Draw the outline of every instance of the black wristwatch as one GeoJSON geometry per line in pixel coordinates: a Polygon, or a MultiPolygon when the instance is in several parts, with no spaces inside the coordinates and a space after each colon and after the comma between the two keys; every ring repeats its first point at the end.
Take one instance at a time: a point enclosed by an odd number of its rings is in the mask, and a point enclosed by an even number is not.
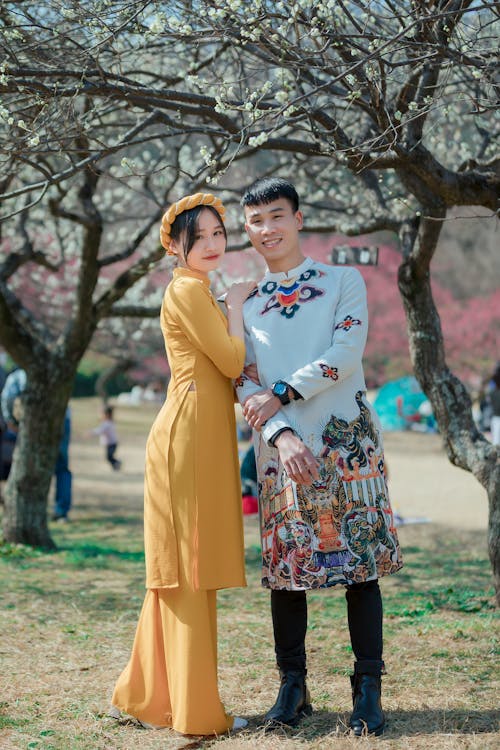
{"type": "Polygon", "coordinates": [[[282,405],[286,405],[290,403],[290,399],[288,394],[289,386],[286,382],[279,380],[272,384],[272,391],[273,395],[277,397],[280,401],[282,405]]]}

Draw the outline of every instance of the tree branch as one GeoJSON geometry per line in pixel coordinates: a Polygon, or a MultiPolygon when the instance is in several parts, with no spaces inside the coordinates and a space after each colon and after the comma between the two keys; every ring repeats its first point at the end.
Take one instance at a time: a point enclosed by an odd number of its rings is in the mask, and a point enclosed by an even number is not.
{"type": "Polygon", "coordinates": [[[151,307],[136,305],[113,305],[108,311],[107,313],[103,313],[102,317],[120,317],[143,318],[155,318],[159,317],[161,306],[151,307]]]}
{"type": "Polygon", "coordinates": [[[49,355],[49,348],[54,339],[49,329],[35,319],[31,312],[25,307],[19,299],[7,286],[4,280],[0,278],[0,340],[2,344],[11,354],[19,364],[27,368],[34,358],[40,361],[46,361],[49,355]]]}
{"type": "Polygon", "coordinates": [[[92,307],[92,313],[95,320],[97,321],[109,316],[110,311],[116,302],[120,300],[131,287],[141,278],[149,272],[152,268],[165,254],[164,248],[160,246],[139,261],[133,266],[118,276],[112,287],[103,294],[92,307]]]}

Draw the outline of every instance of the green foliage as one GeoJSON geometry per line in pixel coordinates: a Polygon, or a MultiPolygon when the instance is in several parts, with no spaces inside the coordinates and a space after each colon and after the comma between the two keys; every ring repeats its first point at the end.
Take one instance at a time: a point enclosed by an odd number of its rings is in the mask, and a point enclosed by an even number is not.
{"type": "Polygon", "coordinates": [[[12,727],[21,727],[27,725],[30,719],[14,719],[8,716],[0,715],[0,729],[6,729],[12,727]]]}
{"type": "MultiPolygon", "coordinates": [[[[107,368],[103,364],[98,364],[91,359],[84,359],[79,367],[75,378],[72,397],[77,398],[87,397],[96,395],[96,384],[99,377],[107,368]]],[[[130,391],[134,383],[128,376],[122,373],[118,373],[106,381],[106,392],[108,396],[115,396],[120,393],[130,391]]]]}
{"type": "Polygon", "coordinates": [[[64,555],[66,563],[70,566],[81,568],[113,568],[115,559],[123,561],[138,562],[140,563],[144,561],[144,555],[143,551],[138,551],[122,550],[101,544],[87,544],[77,545],[62,551],[64,555]]]}
{"type": "Polygon", "coordinates": [[[31,546],[18,543],[17,544],[13,544],[5,542],[0,542],[0,558],[14,560],[28,560],[35,559],[44,555],[44,552],[31,546]]]}
{"type": "Polygon", "coordinates": [[[95,386],[99,373],[95,372],[88,374],[78,371],[75,378],[74,383],[72,397],[75,398],[93,396],[95,395],[95,386]]]}

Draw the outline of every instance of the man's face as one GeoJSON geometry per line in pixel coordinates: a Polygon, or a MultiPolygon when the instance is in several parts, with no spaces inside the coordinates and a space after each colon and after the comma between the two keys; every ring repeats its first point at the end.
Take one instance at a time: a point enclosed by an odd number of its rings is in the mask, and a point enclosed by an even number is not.
{"type": "Polygon", "coordinates": [[[303,225],[303,217],[300,211],[294,212],[291,203],[285,198],[279,198],[268,204],[260,204],[253,206],[245,206],[245,228],[253,246],[266,261],[271,271],[276,270],[287,270],[286,266],[291,268],[300,263],[302,258],[300,250],[299,237],[299,232],[303,225]]]}

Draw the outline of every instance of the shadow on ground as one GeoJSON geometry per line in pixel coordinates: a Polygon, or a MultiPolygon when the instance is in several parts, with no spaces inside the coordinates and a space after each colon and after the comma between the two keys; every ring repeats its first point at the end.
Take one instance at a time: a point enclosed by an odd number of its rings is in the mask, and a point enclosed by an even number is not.
{"type": "MultiPolygon", "coordinates": [[[[433,709],[390,711],[386,711],[386,728],[382,738],[393,739],[404,736],[438,734],[454,734],[461,735],[498,732],[500,720],[500,710],[474,711],[456,709],[434,708],[433,709]]],[[[297,729],[280,728],[272,732],[277,736],[298,737],[309,741],[328,735],[344,736],[349,734],[348,726],[349,714],[323,711],[315,711],[312,717],[304,720],[297,729]]],[[[249,726],[244,733],[264,732],[264,714],[249,718],[249,726]]]]}

